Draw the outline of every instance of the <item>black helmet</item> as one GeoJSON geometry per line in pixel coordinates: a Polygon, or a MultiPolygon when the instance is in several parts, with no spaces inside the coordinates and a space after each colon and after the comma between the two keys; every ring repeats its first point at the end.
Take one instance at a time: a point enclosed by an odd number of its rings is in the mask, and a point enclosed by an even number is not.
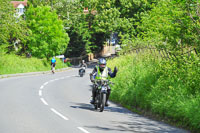
{"type": "Polygon", "coordinates": [[[99,65],[100,69],[104,69],[106,66],[106,60],[104,58],[100,58],[99,61],[99,65]]]}

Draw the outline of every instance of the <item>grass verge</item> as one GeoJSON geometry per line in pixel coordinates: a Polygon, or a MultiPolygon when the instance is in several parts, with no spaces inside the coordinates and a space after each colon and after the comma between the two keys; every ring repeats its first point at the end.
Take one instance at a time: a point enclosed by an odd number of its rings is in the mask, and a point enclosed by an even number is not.
{"type": "Polygon", "coordinates": [[[108,61],[108,66],[112,68],[117,65],[119,71],[116,78],[112,79],[115,84],[112,88],[112,91],[110,99],[132,110],[136,110],[145,114],[150,114],[151,116],[155,116],[161,120],[167,120],[167,122],[175,124],[177,126],[186,128],[193,132],[200,132],[200,92],[199,88],[200,84],[200,76],[199,59],[193,56],[190,57],[190,59],[183,57],[172,60],[164,60],[158,59],[154,57],[150,54],[146,53],[147,54],[131,54],[119,57],[108,61]]]}
{"type": "MultiPolygon", "coordinates": [[[[39,59],[32,57],[33,58],[29,58],[13,55],[1,55],[0,58],[0,75],[7,74],[25,73],[30,72],[47,71],[51,70],[51,68],[50,61],[48,61],[45,59],[39,59]]],[[[57,60],[56,69],[65,68],[69,66],[71,64],[63,64],[63,62],[59,59],[55,59],[57,60]]]]}

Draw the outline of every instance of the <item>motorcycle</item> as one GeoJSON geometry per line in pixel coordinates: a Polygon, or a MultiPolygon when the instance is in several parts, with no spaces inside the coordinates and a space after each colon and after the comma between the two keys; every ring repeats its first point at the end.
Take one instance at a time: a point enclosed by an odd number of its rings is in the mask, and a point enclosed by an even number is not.
{"type": "Polygon", "coordinates": [[[95,86],[92,86],[96,88],[96,95],[94,105],[95,110],[101,109],[100,110],[100,112],[103,112],[105,106],[107,93],[109,88],[109,84],[112,84],[112,82],[108,80],[96,80],[93,85],[95,86]]]}
{"type": "Polygon", "coordinates": [[[81,78],[82,77],[85,75],[85,67],[81,67],[79,70],[79,74],[81,78]]]}

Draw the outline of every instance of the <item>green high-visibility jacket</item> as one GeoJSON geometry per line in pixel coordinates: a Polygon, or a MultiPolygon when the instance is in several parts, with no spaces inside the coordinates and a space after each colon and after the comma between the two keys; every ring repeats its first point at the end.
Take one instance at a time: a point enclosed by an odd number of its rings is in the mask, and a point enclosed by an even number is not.
{"type": "Polygon", "coordinates": [[[97,75],[95,79],[100,80],[98,79],[107,80],[108,78],[108,67],[105,67],[102,73],[101,74],[100,69],[97,65],[96,70],[97,68],[97,75]]]}

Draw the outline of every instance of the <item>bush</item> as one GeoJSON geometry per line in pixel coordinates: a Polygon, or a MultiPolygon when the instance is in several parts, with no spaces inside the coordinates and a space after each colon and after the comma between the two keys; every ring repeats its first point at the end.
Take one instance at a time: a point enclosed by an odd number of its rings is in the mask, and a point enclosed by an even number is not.
{"type": "Polygon", "coordinates": [[[146,52],[145,54],[131,54],[113,59],[115,60],[108,61],[108,65],[112,67],[117,66],[119,69],[119,71],[116,78],[111,80],[116,84],[112,87],[111,100],[115,101],[131,109],[134,108],[139,108],[148,111],[150,111],[155,114],[159,114],[160,117],[165,118],[167,117],[170,121],[181,125],[189,128],[194,131],[200,131],[200,109],[200,91],[199,87],[200,83],[200,71],[198,63],[199,59],[197,56],[193,55],[189,57],[181,56],[177,56],[177,58],[170,60],[164,60],[156,59],[146,52]]]}

